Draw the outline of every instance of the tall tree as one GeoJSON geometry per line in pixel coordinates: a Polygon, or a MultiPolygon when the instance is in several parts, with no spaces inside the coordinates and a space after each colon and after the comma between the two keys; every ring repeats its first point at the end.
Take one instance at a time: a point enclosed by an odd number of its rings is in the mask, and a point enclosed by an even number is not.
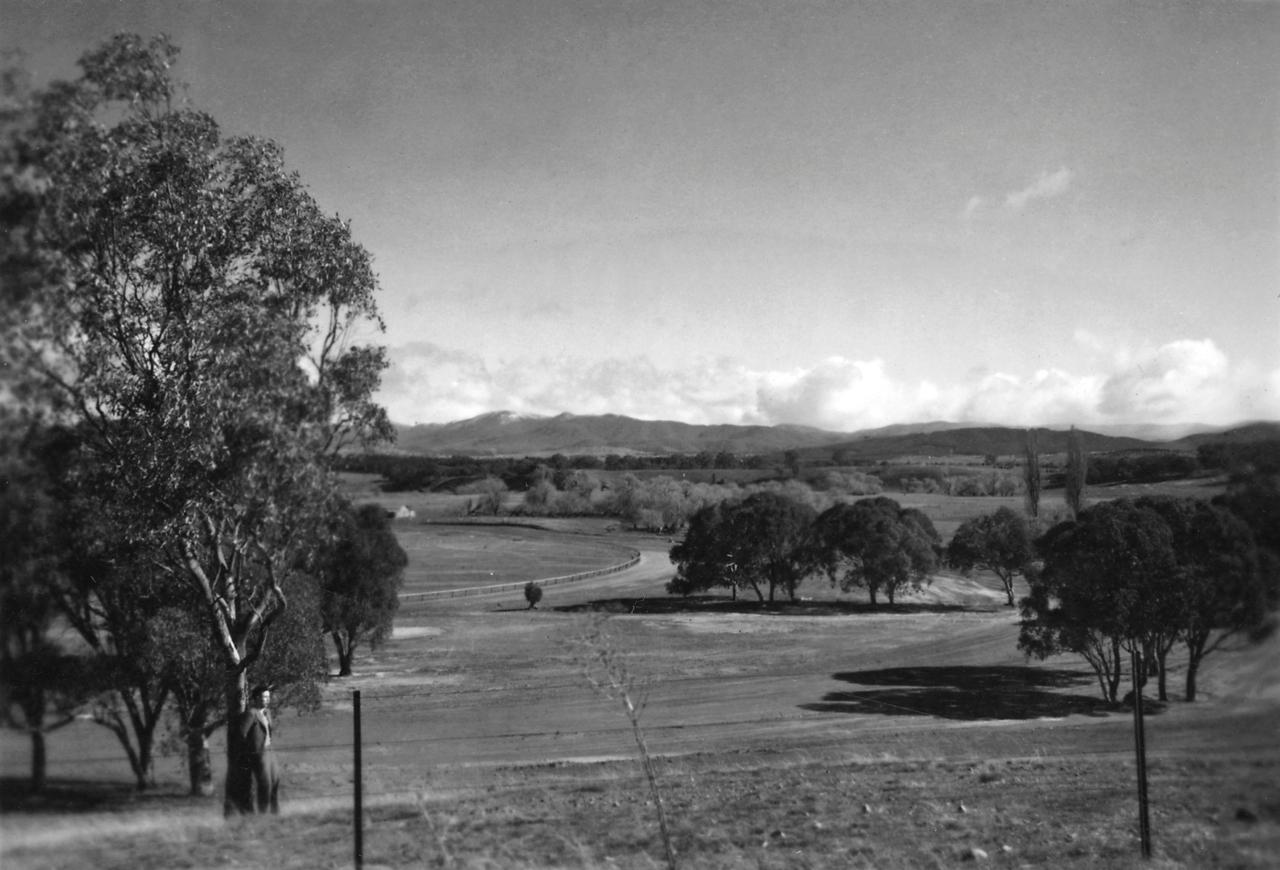
{"type": "Polygon", "coordinates": [[[371,398],[385,363],[382,350],[349,342],[353,329],[379,325],[374,299],[376,284],[368,253],[352,239],[348,224],[323,214],[273,143],[249,137],[224,137],[213,118],[182,103],[170,71],[179,51],[164,36],[148,40],[123,33],[81,58],[79,79],[55,83],[33,97],[30,121],[7,130],[29,186],[1,188],[10,232],[33,242],[34,280],[4,283],[0,300],[0,353],[16,378],[13,393],[45,407],[83,433],[85,454],[79,482],[106,505],[121,540],[148,552],[160,577],[194,587],[227,676],[223,694],[228,714],[243,711],[248,668],[263,654],[273,625],[287,609],[285,583],[319,518],[328,510],[332,488],[321,457],[354,439],[390,436],[389,422],[371,398]]]}
{"type": "MultiPolygon", "coordinates": [[[[185,754],[192,795],[213,793],[213,780],[209,738],[226,724],[226,708],[222,685],[224,667],[220,649],[196,609],[176,606],[163,609],[149,624],[159,646],[170,652],[165,675],[174,701],[171,734],[185,754]]],[[[249,671],[250,684],[273,683],[273,706],[306,711],[317,709],[320,701],[319,685],[328,675],[321,625],[319,590],[309,575],[295,573],[286,578],[285,592],[291,605],[272,626],[272,642],[249,671]]]]}
{"type": "Polygon", "coordinates": [[[728,533],[733,543],[733,553],[738,575],[755,590],[758,598],[763,599],[760,587],[762,583],[768,585],[768,600],[773,603],[777,590],[785,591],[791,601],[795,601],[797,588],[809,572],[810,564],[807,545],[809,529],[817,514],[812,507],[779,493],[763,491],[751,495],[731,507],[728,516],[728,533]]]}
{"type": "Polygon", "coordinates": [[[812,565],[808,537],[815,513],[811,507],[777,492],[761,491],[740,500],[714,503],[697,510],[690,519],[688,529],[682,541],[671,548],[670,558],[677,566],[677,575],[668,586],[668,591],[686,595],[718,586],[729,586],[736,596],[738,589],[751,589],[761,603],[767,599],[772,603],[780,589],[794,602],[797,588],[809,573],[812,565]]]}
{"type": "Polygon", "coordinates": [[[40,793],[46,784],[47,759],[46,734],[73,722],[78,708],[87,701],[93,689],[83,659],[69,654],[50,638],[50,630],[58,615],[57,585],[61,582],[56,530],[57,506],[51,498],[43,462],[33,455],[33,438],[39,439],[39,426],[23,426],[19,420],[5,418],[0,411],[0,720],[29,734],[31,745],[31,790],[40,793]]]}
{"type": "Polygon", "coordinates": [[[1076,518],[1084,508],[1084,498],[1087,476],[1087,461],[1080,432],[1072,425],[1068,437],[1064,482],[1064,497],[1072,519],[1076,518]]]}
{"type": "MultiPolygon", "coordinates": [[[[1170,528],[1177,567],[1171,580],[1177,597],[1176,621],[1172,627],[1173,641],[1182,641],[1188,653],[1184,698],[1193,702],[1197,695],[1197,675],[1204,658],[1236,638],[1249,636],[1267,623],[1276,605],[1274,586],[1269,587],[1254,537],[1247,524],[1227,509],[1195,499],[1160,497],[1140,498],[1137,503],[1158,513],[1170,528]]],[[[1167,699],[1166,671],[1162,654],[1159,678],[1160,699],[1167,699]]]]}
{"type": "Polygon", "coordinates": [[[1027,430],[1025,439],[1023,471],[1024,483],[1024,497],[1028,516],[1034,528],[1038,526],[1042,482],[1037,431],[1033,428],[1027,430]]]}
{"type": "Polygon", "coordinates": [[[338,515],[331,546],[322,551],[313,568],[321,580],[322,599],[321,606],[322,625],[333,641],[339,661],[339,676],[350,676],[354,652],[362,644],[375,648],[389,637],[399,602],[398,596],[408,558],[396,537],[384,510],[379,505],[370,504],[357,507],[346,505],[338,515]]]}
{"type": "Polygon", "coordinates": [[[937,568],[940,539],[930,520],[916,509],[904,509],[893,499],[881,496],[850,503],[838,503],[818,516],[811,539],[816,562],[824,567],[831,580],[846,591],[865,587],[874,606],[879,595],[882,591],[892,605],[900,592],[921,589],[931,573],[937,568]]]}
{"type": "Polygon", "coordinates": [[[1099,504],[1082,513],[1079,520],[1057,524],[1036,543],[1045,563],[1031,578],[1029,595],[1023,602],[1019,648],[1040,658],[1069,651],[1083,656],[1096,673],[1104,699],[1116,703],[1125,652],[1136,650],[1146,658],[1168,639],[1179,607],[1170,581],[1176,565],[1172,536],[1166,523],[1152,510],[1126,499],[1099,504]]]}
{"type": "Polygon", "coordinates": [[[967,573],[975,569],[990,571],[1000,580],[1006,594],[1008,606],[1015,606],[1014,581],[1016,577],[1027,574],[1035,557],[1032,533],[1025,518],[1012,509],[1001,506],[994,513],[971,518],[960,525],[947,549],[946,560],[949,566],[967,573]]]}
{"type": "Polygon", "coordinates": [[[700,508],[690,517],[687,529],[682,539],[671,547],[669,557],[677,569],[676,576],[667,584],[667,591],[672,594],[688,595],[705,591],[717,586],[728,586],[736,598],[738,583],[737,566],[733,552],[734,548],[726,517],[729,506],[726,502],[717,502],[700,508]]]}

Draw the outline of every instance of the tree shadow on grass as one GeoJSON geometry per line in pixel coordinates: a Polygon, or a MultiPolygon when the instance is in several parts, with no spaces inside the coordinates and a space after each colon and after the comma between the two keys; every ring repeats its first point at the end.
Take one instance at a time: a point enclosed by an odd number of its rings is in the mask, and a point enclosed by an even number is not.
{"type": "Polygon", "coordinates": [[[718,596],[671,596],[667,597],[651,597],[599,599],[580,604],[559,606],[553,609],[560,612],[596,612],[642,614],[646,615],[704,613],[792,615],[807,616],[863,614],[890,615],[903,615],[926,613],[995,612],[1000,608],[976,608],[964,605],[903,603],[870,605],[864,602],[802,600],[794,602],[788,601],[762,602],[745,598],[734,599],[718,596]]]}
{"type": "Polygon", "coordinates": [[[1008,666],[951,666],[947,667],[909,667],[838,673],[832,676],[837,680],[864,686],[884,686],[889,688],[833,692],[826,694],[820,702],[799,705],[802,709],[829,713],[931,716],[959,720],[1022,720],[1080,715],[1102,716],[1120,709],[1095,695],[1071,694],[1056,690],[1084,687],[1095,683],[1091,671],[1008,666]]]}
{"type": "Polygon", "coordinates": [[[31,792],[29,779],[22,777],[1,777],[0,782],[0,813],[68,813],[107,812],[144,807],[163,808],[192,805],[207,798],[189,797],[187,790],[175,786],[158,786],[139,793],[132,783],[116,781],[102,781],[56,778],[49,779],[41,792],[31,792]]]}

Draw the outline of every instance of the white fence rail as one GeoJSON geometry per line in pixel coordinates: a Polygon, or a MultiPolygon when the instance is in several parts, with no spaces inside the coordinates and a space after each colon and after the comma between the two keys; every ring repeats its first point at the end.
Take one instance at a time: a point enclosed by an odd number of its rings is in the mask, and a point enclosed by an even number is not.
{"type": "MultiPolygon", "coordinates": [[[[402,593],[400,599],[402,608],[427,601],[434,600],[495,594],[513,591],[523,591],[526,582],[518,582],[444,590],[435,590],[422,592],[402,593]]],[[[540,586],[545,587],[565,584],[621,572],[638,564],[641,558],[640,550],[629,549],[630,557],[625,562],[599,569],[543,579],[533,580],[540,586]]]]}

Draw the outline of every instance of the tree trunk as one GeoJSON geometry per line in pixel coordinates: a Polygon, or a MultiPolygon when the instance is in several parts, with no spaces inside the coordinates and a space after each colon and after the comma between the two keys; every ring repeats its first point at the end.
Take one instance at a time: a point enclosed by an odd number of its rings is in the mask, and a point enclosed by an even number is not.
{"type": "Polygon", "coordinates": [[[189,723],[186,738],[187,760],[191,796],[209,796],[214,792],[211,756],[204,726],[204,715],[201,711],[198,723],[189,723]]]}
{"type": "Polygon", "coordinates": [[[1199,637],[1187,639],[1188,657],[1185,690],[1185,701],[1195,702],[1197,694],[1197,680],[1198,668],[1203,658],[1205,641],[1199,637]]]}
{"type": "Polygon", "coordinates": [[[247,684],[247,674],[243,671],[233,671],[228,674],[225,690],[225,698],[227,717],[227,738],[226,742],[227,762],[227,775],[224,787],[224,814],[230,816],[243,812],[243,796],[239,794],[240,788],[236,772],[240,762],[240,741],[237,736],[237,723],[241,714],[245,711],[247,684]]]}
{"type": "Polygon", "coordinates": [[[135,771],[137,791],[142,792],[154,784],[151,734],[149,733],[139,740],[138,765],[135,771]]]}
{"type": "Polygon", "coordinates": [[[346,677],[352,675],[351,667],[353,656],[353,644],[346,642],[339,632],[333,631],[332,635],[339,662],[339,677],[346,677]]]}
{"type": "Polygon", "coordinates": [[[31,730],[31,774],[30,791],[38,794],[44,791],[47,780],[47,749],[45,733],[37,727],[31,730]]]}
{"type": "Polygon", "coordinates": [[[1114,705],[1118,699],[1118,692],[1122,679],[1122,666],[1121,645],[1119,639],[1112,639],[1112,657],[1113,669],[1108,679],[1108,701],[1114,705]]]}
{"type": "Polygon", "coordinates": [[[1013,574],[1006,574],[996,571],[997,576],[1001,581],[1007,596],[1007,606],[1011,607],[1015,607],[1015,602],[1013,586],[1013,574]]]}

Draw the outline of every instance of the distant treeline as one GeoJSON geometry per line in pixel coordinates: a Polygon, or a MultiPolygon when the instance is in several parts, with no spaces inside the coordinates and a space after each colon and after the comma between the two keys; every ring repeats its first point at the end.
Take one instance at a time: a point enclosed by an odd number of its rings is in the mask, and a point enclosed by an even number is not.
{"type": "Polygon", "coordinates": [[[631,471],[713,469],[758,469],[768,467],[765,457],[757,455],[742,456],[726,452],[716,453],[703,452],[694,454],[650,455],[553,455],[549,457],[482,457],[460,456],[439,457],[383,454],[350,454],[337,457],[335,464],[337,470],[376,474],[384,478],[384,488],[388,492],[448,489],[465,482],[486,477],[498,477],[510,490],[522,491],[527,489],[544,467],[558,473],[579,470],[631,471]]]}
{"type": "MultiPolygon", "coordinates": [[[[558,486],[572,471],[606,471],[777,470],[781,478],[808,477],[817,469],[846,466],[835,460],[802,459],[794,450],[778,455],[738,455],[731,452],[658,455],[553,455],[549,457],[475,457],[462,455],[443,457],[395,454],[347,454],[333,460],[339,470],[375,474],[382,478],[387,492],[449,490],[486,478],[498,478],[512,491],[525,491],[550,470],[558,486]]],[[[1200,445],[1194,453],[1159,449],[1089,454],[1086,461],[1088,485],[1158,482],[1209,473],[1280,472],[1280,439],[1246,442],[1212,442],[1200,445]]],[[[1010,495],[1020,490],[1019,471],[968,466],[924,465],[883,462],[856,464],[864,471],[872,472],[887,489],[903,491],[939,491],[959,495],[1010,495]]],[[[1045,485],[1051,489],[1062,485],[1062,471],[1052,462],[1045,462],[1045,485]]]]}

